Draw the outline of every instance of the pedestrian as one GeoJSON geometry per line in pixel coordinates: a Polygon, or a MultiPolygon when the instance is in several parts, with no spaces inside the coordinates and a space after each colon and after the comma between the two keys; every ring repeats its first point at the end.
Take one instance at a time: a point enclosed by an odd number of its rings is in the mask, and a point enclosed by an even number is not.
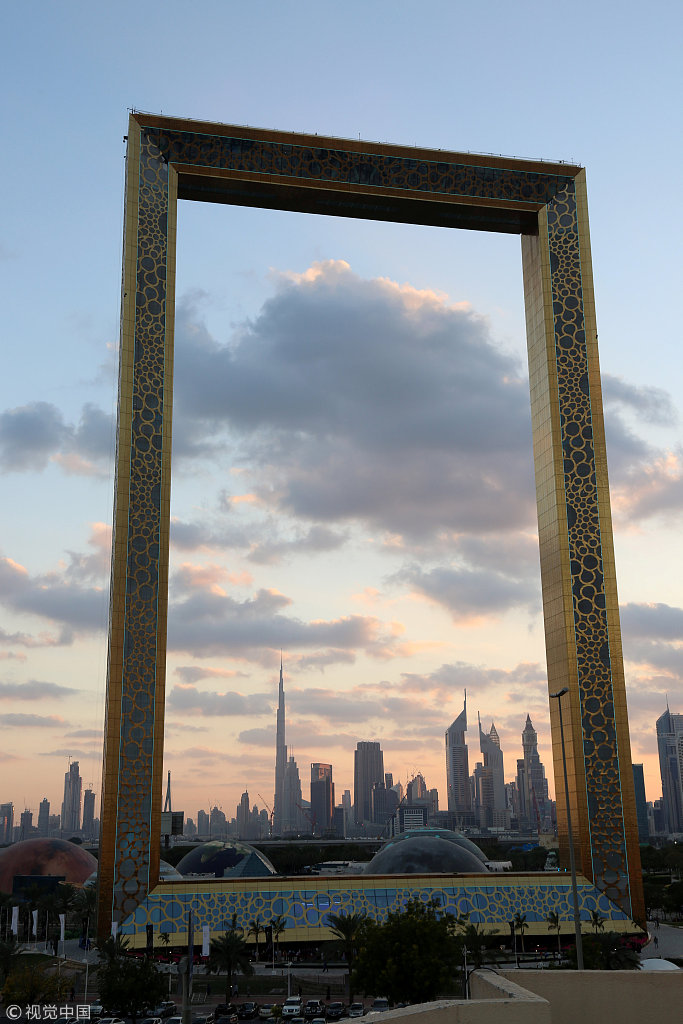
{"type": "Polygon", "coordinates": [[[658,949],[658,937],[656,934],[654,937],[654,943],[655,949],[658,949]]]}
{"type": "Polygon", "coordinates": [[[302,988],[300,984],[298,987],[298,995],[301,1000],[302,997],[302,988]]]}

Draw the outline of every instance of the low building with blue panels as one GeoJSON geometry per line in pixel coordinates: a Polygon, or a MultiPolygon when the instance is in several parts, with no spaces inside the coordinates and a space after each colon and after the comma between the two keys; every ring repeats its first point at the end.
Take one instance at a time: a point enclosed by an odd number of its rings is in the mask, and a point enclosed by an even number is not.
{"type": "MultiPolygon", "coordinates": [[[[119,929],[119,933],[129,937],[132,948],[146,944],[146,926],[152,924],[155,933],[168,933],[171,946],[186,944],[190,909],[197,943],[202,944],[202,927],[208,925],[212,938],[221,934],[234,923],[247,934],[248,925],[257,918],[267,924],[273,917],[282,916],[287,924],[279,943],[313,942],[317,944],[334,938],[328,925],[328,914],[363,913],[382,922],[390,911],[400,910],[409,899],[436,900],[444,910],[457,916],[469,913],[471,922],[480,925],[489,933],[509,937],[510,923],[518,913],[526,915],[527,935],[549,936],[547,917],[554,910],[562,923],[561,931],[573,934],[571,879],[567,873],[484,874],[458,875],[413,875],[241,878],[227,879],[171,880],[158,884],[119,929]]],[[[605,919],[605,930],[633,933],[638,930],[628,916],[583,876],[577,877],[581,917],[588,925],[595,910],[605,919]]]]}

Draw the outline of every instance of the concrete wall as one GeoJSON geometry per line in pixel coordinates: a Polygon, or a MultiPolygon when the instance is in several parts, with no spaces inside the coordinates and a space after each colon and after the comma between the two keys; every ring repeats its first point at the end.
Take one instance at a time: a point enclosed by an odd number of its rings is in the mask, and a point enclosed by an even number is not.
{"type": "Polygon", "coordinates": [[[683,972],[599,971],[575,971],[523,970],[500,972],[502,977],[547,1000],[550,1006],[552,1024],[605,1024],[611,1020],[621,1024],[661,1024],[665,1021],[675,1021],[683,1011],[683,972]]]}
{"type": "Polygon", "coordinates": [[[515,981],[492,974],[483,979],[474,973],[471,978],[472,1000],[441,1001],[416,1005],[394,1010],[376,1016],[372,1024],[388,1024],[392,1020],[405,1024],[552,1024],[549,1004],[545,999],[521,988],[515,981]]]}

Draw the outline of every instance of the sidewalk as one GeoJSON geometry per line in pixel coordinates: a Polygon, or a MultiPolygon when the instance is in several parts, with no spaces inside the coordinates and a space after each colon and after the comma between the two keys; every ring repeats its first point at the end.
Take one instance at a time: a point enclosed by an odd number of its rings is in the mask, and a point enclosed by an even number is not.
{"type": "Polygon", "coordinates": [[[650,941],[642,948],[641,959],[660,957],[666,959],[683,959],[683,929],[660,923],[658,930],[654,921],[648,921],[647,925],[650,941]]]}

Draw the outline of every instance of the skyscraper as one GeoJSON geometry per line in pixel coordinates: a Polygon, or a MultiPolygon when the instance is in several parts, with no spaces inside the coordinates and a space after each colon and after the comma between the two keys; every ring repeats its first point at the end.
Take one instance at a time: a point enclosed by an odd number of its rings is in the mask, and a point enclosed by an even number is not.
{"type": "Polygon", "coordinates": [[[249,794],[246,790],[241,797],[240,803],[237,807],[236,816],[237,822],[238,838],[245,839],[250,838],[251,831],[250,806],[249,794]]]}
{"type": "Polygon", "coordinates": [[[657,721],[656,727],[662,789],[662,798],[666,832],[674,833],[683,831],[683,715],[671,713],[667,703],[666,710],[657,721]]]}
{"type": "Polygon", "coordinates": [[[533,726],[528,714],[522,736],[523,759],[517,762],[518,770],[517,784],[519,797],[521,824],[541,830],[550,826],[550,803],[548,795],[548,786],[543,765],[538,754],[537,743],[537,734],[533,726]]]}
{"type": "Polygon", "coordinates": [[[278,696],[278,703],[276,727],[276,752],[275,775],[275,788],[273,808],[273,835],[279,835],[283,832],[284,816],[284,791],[285,773],[287,762],[287,749],[285,739],[285,703],[283,679],[283,667],[281,654],[278,696]]]}
{"type": "Polygon", "coordinates": [[[445,735],[448,800],[448,810],[457,813],[471,812],[471,794],[469,774],[468,752],[465,736],[467,729],[466,696],[465,692],[463,710],[446,731],[445,735]]]}
{"type": "Polygon", "coordinates": [[[39,835],[43,837],[47,836],[49,832],[50,804],[49,799],[45,798],[40,803],[37,826],[39,835]]]}
{"type": "Polygon", "coordinates": [[[643,764],[632,764],[634,782],[634,786],[638,827],[638,837],[640,843],[645,844],[649,843],[649,830],[647,804],[645,789],[643,764]]]}
{"type": "Polygon", "coordinates": [[[372,810],[371,795],[373,786],[377,783],[384,783],[383,753],[379,742],[373,741],[359,741],[354,756],[354,813],[356,825],[361,826],[372,822],[372,810]]]}
{"type": "Polygon", "coordinates": [[[61,832],[72,834],[80,831],[81,819],[81,794],[82,782],[79,772],[79,762],[75,761],[70,764],[64,780],[64,797],[61,812],[61,832]]]}
{"type": "Polygon", "coordinates": [[[495,825],[502,827],[506,825],[505,818],[506,806],[503,756],[498,735],[493,722],[489,734],[483,733],[480,718],[478,720],[480,749],[484,757],[483,763],[484,777],[480,800],[480,824],[484,826],[495,825]]]}
{"type": "Polygon", "coordinates": [[[334,785],[332,777],[332,765],[312,762],[311,767],[310,799],[313,828],[316,835],[322,835],[332,827],[334,811],[334,785]]]}
{"type": "Polygon", "coordinates": [[[0,842],[7,845],[13,841],[13,828],[14,824],[13,811],[13,803],[8,803],[0,804],[0,842]]]}
{"type": "Polygon", "coordinates": [[[302,795],[299,771],[294,756],[289,756],[285,768],[283,792],[283,814],[281,834],[298,834],[307,831],[305,820],[302,809],[302,795]]]}
{"type": "MultiPolygon", "coordinates": [[[[83,813],[82,830],[86,837],[90,838],[94,838],[94,820],[95,794],[90,786],[85,791],[83,797],[83,813]]],[[[40,816],[39,818],[39,828],[40,826],[40,816]]]]}

